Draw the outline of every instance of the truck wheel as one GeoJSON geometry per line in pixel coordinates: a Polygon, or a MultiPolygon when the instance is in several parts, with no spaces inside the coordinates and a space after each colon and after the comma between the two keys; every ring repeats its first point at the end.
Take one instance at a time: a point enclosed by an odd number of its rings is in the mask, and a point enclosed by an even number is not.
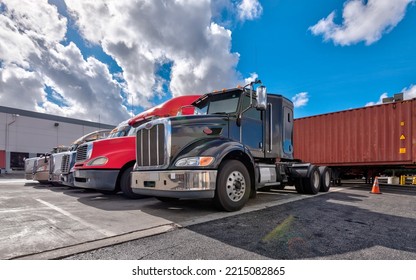
{"type": "Polygon", "coordinates": [[[319,192],[320,186],[320,176],[319,169],[315,166],[311,166],[309,172],[308,171],[308,176],[302,179],[303,191],[308,194],[316,194],[319,192]]]}
{"type": "Polygon", "coordinates": [[[330,188],[331,184],[331,169],[325,166],[320,166],[319,169],[320,174],[321,178],[321,182],[319,191],[322,192],[328,192],[330,188]]]}
{"type": "Polygon", "coordinates": [[[214,202],[220,209],[231,212],[232,211],[237,211],[241,209],[249,199],[251,187],[250,178],[248,171],[244,164],[239,161],[235,160],[228,160],[223,162],[220,166],[218,173],[214,202]]]}
{"type": "Polygon", "coordinates": [[[133,168],[134,167],[130,167],[126,169],[125,169],[122,174],[120,180],[120,188],[124,196],[131,199],[135,199],[144,197],[144,196],[137,194],[136,194],[132,191],[131,184],[131,172],[133,168]]]}

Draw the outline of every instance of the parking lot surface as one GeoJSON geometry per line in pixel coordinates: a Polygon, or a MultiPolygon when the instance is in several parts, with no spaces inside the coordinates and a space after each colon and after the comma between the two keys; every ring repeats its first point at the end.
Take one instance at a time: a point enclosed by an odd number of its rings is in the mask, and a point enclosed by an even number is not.
{"type": "MultiPolygon", "coordinates": [[[[219,260],[269,259],[278,260],[416,260],[416,235],[414,234],[416,222],[416,207],[415,202],[416,188],[382,186],[382,195],[370,194],[370,186],[347,185],[342,188],[331,191],[327,194],[290,202],[233,216],[193,225],[170,232],[71,256],[69,259],[83,260],[90,259],[186,260],[190,259],[219,260]]],[[[347,266],[348,273],[356,273],[353,266],[347,266]]],[[[385,269],[391,269],[390,262],[385,269]]],[[[373,275],[370,269],[368,276],[373,275]]]]}
{"type": "Polygon", "coordinates": [[[416,187],[393,187],[381,186],[382,195],[370,194],[371,187],[352,184],[331,188],[330,192],[313,196],[297,194],[292,186],[282,191],[261,192],[240,211],[231,213],[218,211],[209,200],[187,200],[164,203],[150,197],[136,200],[126,199],[121,194],[105,195],[94,191],[60,186],[43,185],[22,179],[0,179],[0,218],[2,222],[0,229],[0,259],[59,259],[63,258],[78,259],[412,259],[416,259],[416,236],[414,232],[416,222],[416,187]]]}
{"type": "Polygon", "coordinates": [[[146,198],[135,200],[126,199],[119,194],[113,195],[106,195],[93,191],[62,186],[44,185],[22,179],[0,179],[0,217],[2,224],[0,231],[0,259],[14,259],[18,258],[35,259],[52,259],[74,254],[165,232],[192,225],[250,212],[311,197],[299,195],[292,189],[278,192],[260,193],[256,199],[250,200],[247,206],[241,211],[234,213],[219,212],[210,201],[198,201],[186,200],[173,203],[163,203],[154,198],[146,198]]]}

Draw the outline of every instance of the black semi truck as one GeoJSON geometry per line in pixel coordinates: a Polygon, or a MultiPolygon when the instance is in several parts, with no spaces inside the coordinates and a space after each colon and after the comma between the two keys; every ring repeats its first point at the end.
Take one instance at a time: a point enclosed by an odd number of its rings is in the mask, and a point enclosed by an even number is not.
{"type": "Polygon", "coordinates": [[[250,197],[255,197],[258,189],[282,189],[287,185],[295,185],[297,192],[304,194],[315,194],[319,191],[327,192],[331,184],[331,170],[327,167],[320,167],[307,163],[303,163],[293,158],[293,103],[282,95],[267,94],[264,86],[257,80],[243,87],[208,93],[202,96],[192,104],[195,108],[195,114],[158,119],[139,126],[136,137],[136,164],[131,175],[133,193],[154,196],[163,201],[185,198],[212,198],[219,208],[228,211],[236,211],[241,209],[250,197]]]}

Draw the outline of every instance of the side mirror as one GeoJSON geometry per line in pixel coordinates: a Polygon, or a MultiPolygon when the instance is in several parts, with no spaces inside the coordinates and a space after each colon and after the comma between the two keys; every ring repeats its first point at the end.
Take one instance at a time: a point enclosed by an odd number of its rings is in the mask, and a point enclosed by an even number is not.
{"type": "Polygon", "coordinates": [[[267,106],[267,91],[265,86],[258,86],[256,90],[256,96],[257,100],[256,109],[259,110],[266,110],[267,106]]]}

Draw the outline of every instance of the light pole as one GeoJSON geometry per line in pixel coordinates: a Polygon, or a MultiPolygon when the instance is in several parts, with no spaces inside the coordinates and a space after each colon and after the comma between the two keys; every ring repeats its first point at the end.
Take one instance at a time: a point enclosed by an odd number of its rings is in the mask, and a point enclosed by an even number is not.
{"type": "Polygon", "coordinates": [[[7,123],[7,114],[6,117],[6,127],[5,140],[5,144],[6,162],[6,173],[9,172],[10,172],[10,160],[9,141],[9,129],[12,124],[16,122],[18,116],[20,115],[16,114],[12,114],[12,121],[7,123]]]}

